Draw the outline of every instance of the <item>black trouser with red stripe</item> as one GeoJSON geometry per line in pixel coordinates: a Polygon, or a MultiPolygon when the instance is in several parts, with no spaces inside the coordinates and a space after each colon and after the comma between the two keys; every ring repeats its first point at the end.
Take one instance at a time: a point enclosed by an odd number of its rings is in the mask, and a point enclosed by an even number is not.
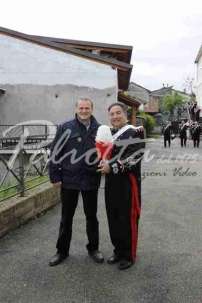
{"type": "MultiPolygon", "coordinates": [[[[58,253],[65,255],[69,253],[70,244],[72,235],[72,230],[73,218],[78,202],[79,190],[69,189],[62,188],[61,191],[62,213],[60,225],[59,234],[56,246],[58,253]]],[[[98,190],[80,191],[83,199],[83,205],[84,211],[86,218],[86,230],[89,242],[86,246],[88,251],[93,251],[98,249],[99,241],[99,232],[97,216],[97,200],[98,190]]]]}
{"type": "Polygon", "coordinates": [[[133,202],[133,193],[136,191],[138,203],[140,209],[140,184],[137,184],[137,179],[133,176],[136,183],[136,188],[133,187],[130,179],[128,175],[110,175],[106,176],[105,191],[105,199],[107,216],[108,220],[109,230],[111,241],[114,247],[114,253],[121,258],[133,261],[135,261],[137,244],[139,214],[137,214],[136,208],[133,202]]]}

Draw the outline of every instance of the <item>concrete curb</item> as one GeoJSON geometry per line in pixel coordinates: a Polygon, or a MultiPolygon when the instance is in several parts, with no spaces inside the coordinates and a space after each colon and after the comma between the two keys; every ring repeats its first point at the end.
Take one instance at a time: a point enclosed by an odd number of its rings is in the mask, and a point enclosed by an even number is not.
{"type": "Polygon", "coordinates": [[[27,196],[22,198],[18,196],[6,200],[0,203],[0,238],[2,237],[10,231],[16,228],[25,223],[29,220],[36,217],[43,212],[54,206],[60,202],[60,196],[59,191],[52,187],[52,185],[48,182],[30,190],[26,193],[27,196]]]}

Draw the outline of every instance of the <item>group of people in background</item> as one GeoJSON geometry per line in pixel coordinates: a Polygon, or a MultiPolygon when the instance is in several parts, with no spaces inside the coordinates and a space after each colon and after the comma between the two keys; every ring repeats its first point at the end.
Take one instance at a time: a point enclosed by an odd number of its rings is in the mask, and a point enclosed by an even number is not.
{"type": "MultiPolygon", "coordinates": [[[[187,138],[189,137],[189,133],[190,131],[190,136],[193,141],[193,146],[194,148],[197,147],[199,148],[200,142],[200,138],[201,128],[199,122],[195,120],[196,121],[190,121],[183,120],[179,125],[179,135],[181,147],[186,147],[187,143],[187,138]]],[[[165,149],[167,146],[167,144],[169,148],[171,144],[171,140],[175,138],[176,136],[175,132],[173,131],[173,127],[171,122],[168,122],[166,126],[163,129],[164,141],[164,145],[165,149]]]]}

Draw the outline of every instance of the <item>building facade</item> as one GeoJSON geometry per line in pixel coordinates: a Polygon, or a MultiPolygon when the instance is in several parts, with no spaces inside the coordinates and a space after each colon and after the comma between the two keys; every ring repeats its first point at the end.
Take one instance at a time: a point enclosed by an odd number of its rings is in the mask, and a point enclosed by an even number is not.
{"type": "Polygon", "coordinates": [[[1,90],[0,99],[0,125],[13,125],[19,123],[30,123],[44,121],[51,124],[57,124],[61,122],[73,118],[76,101],[81,97],[90,98],[94,103],[94,116],[102,123],[108,123],[107,113],[107,109],[110,104],[117,101],[118,96],[118,92],[128,87],[132,67],[129,63],[131,58],[132,48],[127,46],[100,44],[100,43],[74,41],[70,40],[59,41],[53,38],[31,36],[6,29],[0,27],[0,86],[1,90]],[[105,53],[103,55],[100,50],[105,53]]]}
{"type": "Polygon", "coordinates": [[[201,118],[202,116],[202,45],[199,50],[195,61],[196,67],[196,73],[195,86],[194,84],[195,88],[196,99],[197,103],[201,110],[200,113],[201,118]]]}

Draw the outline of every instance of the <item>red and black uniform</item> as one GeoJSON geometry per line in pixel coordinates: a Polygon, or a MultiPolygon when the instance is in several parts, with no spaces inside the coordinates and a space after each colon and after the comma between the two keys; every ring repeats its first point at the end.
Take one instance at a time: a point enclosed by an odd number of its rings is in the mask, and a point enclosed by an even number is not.
{"type": "MultiPolygon", "coordinates": [[[[116,139],[112,152],[110,164],[111,172],[106,175],[105,192],[105,200],[110,236],[114,249],[114,253],[121,258],[134,262],[136,257],[137,242],[138,236],[138,222],[140,217],[141,201],[141,157],[143,156],[145,144],[140,138],[140,133],[133,128],[128,129],[116,139]],[[123,148],[122,143],[127,146],[120,155],[120,150],[123,148]]],[[[112,129],[112,135],[117,131],[113,130],[112,129]]]]}

